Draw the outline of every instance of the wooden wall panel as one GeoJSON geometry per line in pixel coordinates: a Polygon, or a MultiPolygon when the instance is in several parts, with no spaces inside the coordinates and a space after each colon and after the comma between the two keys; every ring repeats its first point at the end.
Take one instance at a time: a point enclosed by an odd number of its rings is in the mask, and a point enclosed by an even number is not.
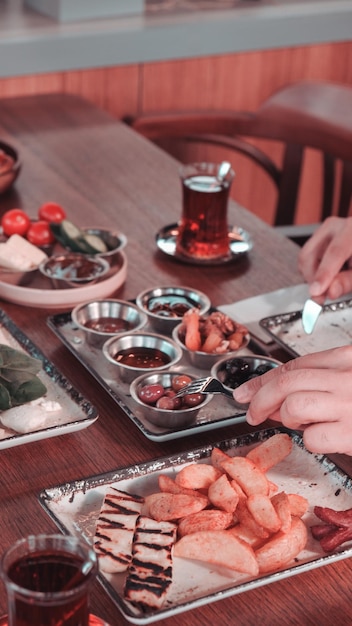
{"type": "MultiPolygon", "coordinates": [[[[117,118],[148,112],[193,109],[239,109],[254,110],[270,95],[285,84],[304,79],[323,80],[352,84],[352,42],[344,42],[291,48],[248,52],[200,58],[56,73],[50,74],[0,79],[0,98],[40,93],[61,92],[75,93],[91,101],[117,118]]],[[[232,191],[233,198],[272,224],[274,195],[272,184],[262,175],[258,175],[254,166],[249,166],[247,161],[241,158],[233,162],[237,174],[232,191]]],[[[317,220],[321,177],[320,164],[315,153],[311,152],[307,157],[301,188],[297,223],[309,223],[317,220]]],[[[260,147],[267,149],[276,162],[280,162],[282,152],[280,144],[261,141],[260,147]]],[[[202,147],[201,152],[193,152],[186,158],[212,158],[202,147]]],[[[229,155],[218,154],[218,159],[229,155]]]]}

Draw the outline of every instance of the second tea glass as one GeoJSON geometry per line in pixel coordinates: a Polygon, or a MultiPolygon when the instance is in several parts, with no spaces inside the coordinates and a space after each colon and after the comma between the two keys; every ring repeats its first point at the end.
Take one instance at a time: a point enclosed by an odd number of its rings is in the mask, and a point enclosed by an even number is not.
{"type": "Polygon", "coordinates": [[[230,167],[225,176],[221,176],[220,164],[203,162],[186,165],[181,168],[180,173],[183,195],[182,215],[176,242],[176,249],[179,254],[200,259],[215,259],[229,255],[228,221],[227,216],[229,193],[234,176],[234,172],[230,167]]]}

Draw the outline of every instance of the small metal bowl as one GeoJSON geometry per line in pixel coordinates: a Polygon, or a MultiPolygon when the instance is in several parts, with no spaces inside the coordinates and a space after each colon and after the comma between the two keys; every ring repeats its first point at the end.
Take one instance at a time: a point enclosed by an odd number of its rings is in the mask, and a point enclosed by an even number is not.
{"type": "Polygon", "coordinates": [[[174,340],[182,349],[192,365],[200,369],[209,371],[213,365],[225,356],[229,358],[236,355],[248,345],[250,339],[249,335],[245,335],[242,343],[238,350],[233,351],[229,351],[225,353],[209,353],[201,351],[194,351],[187,348],[179,333],[182,324],[178,324],[172,331],[172,336],[174,340]]]}
{"type": "MultiPolygon", "coordinates": [[[[133,381],[130,387],[130,392],[133,399],[137,404],[142,415],[151,423],[162,428],[171,430],[181,428],[193,423],[198,413],[203,407],[209,403],[213,396],[211,394],[205,395],[203,401],[197,406],[175,410],[170,410],[160,409],[154,406],[146,404],[140,399],[139,394],[140,390],[146,385],[159,384],[166,388],[171,387],[172,379],[182,373],[174,370],[168,372],[148,374],[144,374],[133,381]]],[[[194,381],[197,377],[187,373],[194,381]]]]}
{"type": "MultiPolygon", "coordinates": [[[[220,381],[228,390],[232,391],[238,386],[253,377],[259,376],[272,369],[277,367],[282,364],[278,360],[260,355],[250,355],[242,356],[233,357],[227,356],[218,361],[211,369],[211,375],[220,381]]],[[[247,404],[238,403],[234,401],[236,405],[246,409],[247,404]]]]}
{"type": "Polygon", "coordinates": [[[147,372],[160,371],[166,370],[174,366],[182,357],[182,349],[175,342],[168,338],[161,335],[149,333],[137,332],[136,333],[126,334],[119,337],[112,337],[105,342],[102,349],[104,355],[110,363],[114,365],[118,375],[122,381],[130,383],[137,377],[147,372]],[[117,360],[119,356],[136,354],[137,353],[142,357],[146,357],[146,361],[144,366],[133,365],[117,360]],[[160,355],[165,357],[165,361],[161,360],[159,365],[152,366],[147,362],[149,354],[156,351],[160,355]]]}
{"type": "Polygon", "coordinates": [[[147,316],[135,305],[127,301],[110,299],[87,302],[76,306],[71,313],[71,317],[74,325],[84,332],[87,342],[94,347],[102,347],[106,340],[113,336],[117,336],[139,330],[145,326],[147,322],[147,316]]]}
{"type": "Polygon", "coordinates": [[[119,252],[125,247],[127,243],[127,239],[125,235],[117,231],[107,229],[103,228],[91,227],[89,228],[84,228],[82,229],[85,233],[97,236],[103,240],[105,244],[108,249],[106,252],[98,253],[95,256],[106,259],[111,266],[119,252]]]}
{"type": "Polygon", "coordinates": [[[93,284],[106,275],[110,268],[109,263],[104,259],[97,257],[90,257],[76,253],[69,253],[52,256],[45,260],[39,265],[39,269],[42,274],[51,280],[53,287],[59,289],[80,287],[89,284],[93,284]]]}
{"type": "Polygon", "coordinates": [[[10,189],[13,184],[17,178],[19,174],[21,167],[21,163],[19,159],[17,151],[13,147],[6,143],[0,141],[0,195],[10,189]]]}
{"type": "Polygon", "coordinates": [[[136,304],[147,314],[150,324],[156,332],[165,333],[171,333],[175,326],[181,323],[183,315],[186,310],[194,307],[199,309],[201,315],[205,314],[211,307],[211,302],[207,295],[199,291],[187,287],[179,286],[161,286],[163,287],[150,288],[140,293],[136,299],[136,304]],[[150,308],[155,304],[159,309],[155,311],[150,308]]]}

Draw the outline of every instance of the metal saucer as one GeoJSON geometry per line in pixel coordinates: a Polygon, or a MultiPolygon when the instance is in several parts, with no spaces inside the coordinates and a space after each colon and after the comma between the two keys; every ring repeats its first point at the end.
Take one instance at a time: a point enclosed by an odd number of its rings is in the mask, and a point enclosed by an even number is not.
{"type": "Polygon", "coordinates": [[[209,259],[203,258],[191,257],[181,254],[176,251],[176,242],[179,225],[175,223],[164,227],[156,234],[156,242],[159,249],[167,255],[189,264],[210,265],[218,265],[234,261],[246,254],[252,249],[253,243],[250,234],[240,227],[229,227],[229,254],[209,259]]]}

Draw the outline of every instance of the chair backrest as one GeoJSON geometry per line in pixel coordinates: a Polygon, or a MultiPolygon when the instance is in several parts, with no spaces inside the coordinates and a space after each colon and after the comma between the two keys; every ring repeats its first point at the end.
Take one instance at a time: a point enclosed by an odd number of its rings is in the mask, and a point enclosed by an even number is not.
{"type": "Polygon", "coordinates": [[[190,111],[149,114],[126,120],[135,130],[172,153],[173,142],[200,143],[220,146],[244,154],[264,170],[275,184],[278,192],[273,222],[276,226],[294,224],[303,160],[306,148],[312,148],[319,151],[322,159],[323,185],[319,221],[334,213],[337,204],[337,215],[346,216],[349,211],[352,189],[352,88],[326,83],[301,83],[291,85],[274,94],[255,112],[213,111],[190,111]],[[282,142],[285,148],[281,166],[277,166],[269,155],[251,144],[249,140],[258,138],[282,142]],[[341,175],[336,168],[336,161],[341,162],[341,175]]]}

